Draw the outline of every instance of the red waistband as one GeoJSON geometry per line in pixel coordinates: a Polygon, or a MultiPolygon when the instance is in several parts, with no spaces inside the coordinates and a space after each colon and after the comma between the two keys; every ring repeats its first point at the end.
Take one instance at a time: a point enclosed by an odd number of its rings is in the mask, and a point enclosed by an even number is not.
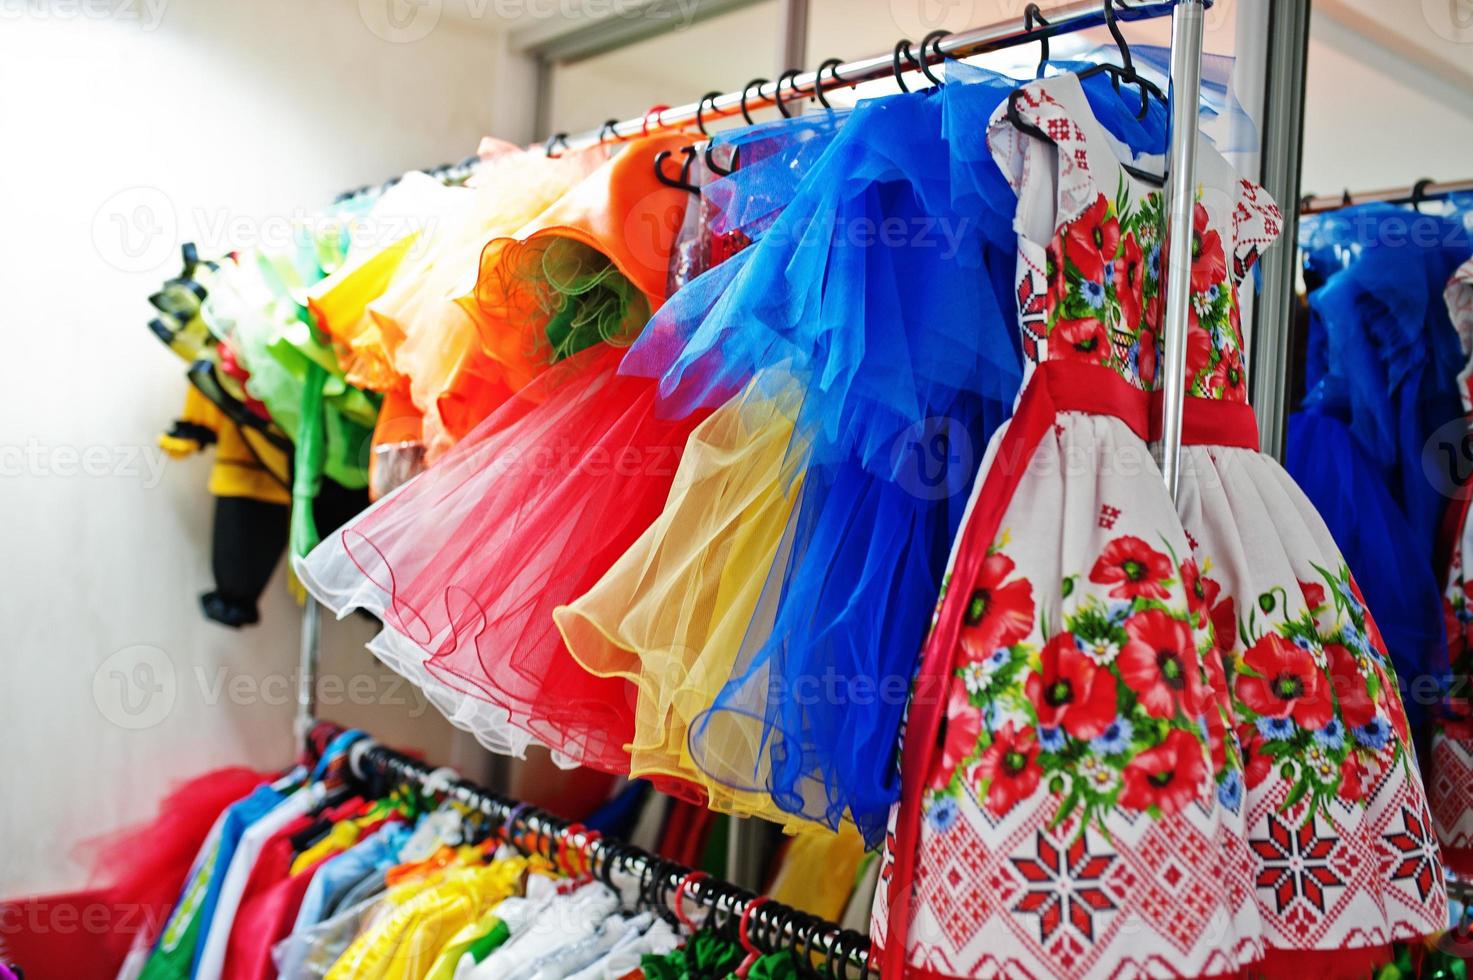
{"type": "MultiPolygon", "coordinates": [[[[1160,391],[1147,393],[1130,385],[1113,371],[1097,365],[1051,360],[1037,366],[1027,384],[1045,386],[1056,412],[1071,411],[1113,416],[1120,419],[1143,440],[1154,441],[1161,439],[1163,395],[1160,391]]],[[[1183,445],[1212,445],[1259,450],[1258,430],[1252,408],[1245,403],[1188,396],[1185,402],[1183,417],[1183,445]]]]}

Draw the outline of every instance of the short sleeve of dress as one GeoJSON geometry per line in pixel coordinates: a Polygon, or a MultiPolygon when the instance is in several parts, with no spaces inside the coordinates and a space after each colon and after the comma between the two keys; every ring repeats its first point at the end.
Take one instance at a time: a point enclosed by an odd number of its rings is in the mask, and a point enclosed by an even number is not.
{"type": "Polygon", "coordinates": [[[1282,212],[1263,187],[1245,179],[1240,179],[1238,197],[1233,216],[1233,240],[1234,244],[1232,276],[1235,284],[1241,284],[1258,260],[1263,251],[1277,239],[1282,229],[1282,212]]]}
{"type": "Polygon", "coordinates": [[[999,168],[1020,198],[1016,224],[1020,235],[1039,244],[1048,244],[1057,228],[1073,220],[1096,200],[1098,195],[1090,169],[1090,158],[1086,134],[1062,103],[1048,91],[1050,84],[1059,84],[1057,77],[1023,86],[994,113],[988,132],[988,145],[999,168]],[[1046,134],[1047,142],[1013,124],[1008,115],[1010,103],[1023,124],[1046,134]]]}
{"type": "Polygon", "coordinates": [[[1451,321],[1456,330],[1465,353],[1473,354],[1473,258],[1457,269],[1446,285],[1444,296],[1451,321]]]}

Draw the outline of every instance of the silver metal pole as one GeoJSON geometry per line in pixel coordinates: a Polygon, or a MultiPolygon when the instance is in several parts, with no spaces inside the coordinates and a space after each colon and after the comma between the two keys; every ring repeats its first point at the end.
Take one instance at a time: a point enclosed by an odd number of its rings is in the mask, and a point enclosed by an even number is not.
{"type": "Polygon", "coordinates": [[[316,722],[316,696],[320,657],[321,607],[317,601],[308,596],[302,619],[295,732],[298,742],[303,743],[316,722]]]}
{"type": "MultiPolygon", "coordinates": [[[[1364,192],[1356,192],[1347,201],[1345,193],[1310,197],[1300,201],[1299,214],[1316,214],[1368,203],[1411,204],[1416,196],[1416,188],[1407,186],[1364,192]]],[[[1473,179],[1443,182],[1433,181],[1427,183],[1420,188],[1420,193],[1424,196],[1433,198],[1458,193],[1473,193],[1473,179]]]]}
{"type": "Polygon", "coordinates": [[[1257,417],[1262,452],[1282,458],[1288,403],[1290,357],[1297,272],[1297,234],[1305,87],[1311,5],[1300,0],[1273,0],[1269,13],[1260,182],[1281,207],[1284,221],[1279,248],[1270,250],[1259,260],[1260,275],[1254,310],[1249,375],[1251,403],[1257,417]]]}
{"type": "Polygon", "coordinates": [[[809,9],[809,0],[779,0],[778,27],[779,31],[776,72],[780,73],[789,69],[800,66],[806,61],[809,9]]]}
{"type": "Polygon", "coordinates": [[[1165,362],[1164,371],[1163,438],[1159,448],[1161,468],[1167,490],[1175,501],[1179,485],[1183,411],[1186,386],[1186,338],[1188,333],[1194,209],[1196,196],[1195,168],[1197,145],[1204,15],[1203,0],[1178,0],[1173,12],[1170,84],[1171,126],[1168,184],[1167,267],[1168,271],[1164,336],[1165,362]]]}
{"type": "MultiPolygon", "coordinates": [[[[1105,21],[1104,0],[1076,0],[1048,11],[1049,25],[1028,31],[1022,13],[1005,21],[953,34],[927,47],[922,60],[933,65],[949,57],[958,59],[1101,25],[1105,21]]],[[[697,103],[689,103],[621,122],[608,129],[588,131],[557,140],[559,149],[577,149],[607,141],[693,127],[701,106],[697,103]]],[[[814,71],[804,71],[782,86],[782,99],[789,102],[799,93],[813,95],[816,86],[826,91],[893,76],[893,52],[886,52],[838,66],[834,74],[826,69],[821,80],[814,71]]],[[[722,95],[706,103],[703,111],[706,122],[739,114],[745,93],[738,91],[722,95]]],[[[1172,0],[1161,0],[1124,9],[1117,4],[1118,15],[1124,20],[1146,19],[1165,15],[1172,10],[1172,0]]],[[[747,91],[744,98],[749,112],[776,105],[778,84],[774,80],[747,91]]],[[[1202,0],[1192,0],[1200,27],[1202,0]]]]}

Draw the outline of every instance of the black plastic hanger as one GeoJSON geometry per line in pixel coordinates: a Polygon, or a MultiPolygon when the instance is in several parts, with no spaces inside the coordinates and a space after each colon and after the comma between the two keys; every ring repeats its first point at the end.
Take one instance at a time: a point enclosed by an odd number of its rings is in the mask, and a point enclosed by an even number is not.
{"type": "Polygon", "coordinates": [[[789,83],[798,99],[801,99],[801,94],[798,90],[794,80],[801,73],[801,69],[788,69],[778,76],[774,96],[776,105],[783,118],[792,118],[792,114],[787,107],[782,98],[782,88],[785,81],[789,83]]]}
{"type": "Polygon", "coordinates": [[[920,65],[912,52],[911,43],[908,39],[901,39],[894,47],[892,53],[892,66],[894,78],[897,85],[903,93],[909,93],[910,89],[903,80],[902,55],[914,65],[920,65]]]}
{"type": "MultiPolygon", "coordinates": [[[[1137,73],[1126,42],[1116,23],[1113,0],[1105,0],[1104,8],[1107,26],[1117,43],[1124,65],[1120,66],[1108,63],[1097,64],[1078,73],[1076,77],[1081,80],[1099,74],[1110,74],[1118,92],[1122,84],[1136,84],[1140,90],[1142,110],[1138,118],[1144,118],[1150,96],[1159,99],[1164,106],[1169,105],[1166,97],[1156,85],[1137,73]]],[[[1007,102],[1006,118],[1015,128],[1045,142],[1052,143],[1057,142],[1043,130],[1022,117],[1017,106],[1024,90],[1019,89],[1010,93],[1007,102]]],[[[1164,186],[1167,175],[1154,173],[1121,161],[1121,168],[1138,180],[1156,187],[1164,186]]]]}
{"type": "Polygon", "coordinates": [[[747,101],[752,88],[759,88],[769,82],[769,79],[763,78],[756,78],[751,81],[743,88],[740,103],[740,110],[743,117],[749,126],[755,124],[747,105],[747,101]]]}
{"type": "MultiPolygon", "coordinates": [[[[1038,3],[1034,2],[1028,4],[1024,11],[1024,18],[1025,30],[1030,33],[1034,32],[1037,26],[1046,27],[1051,26],[1049,21],[1043,16],[1038,3]]],[[[1050,59],[1050,43],[1048,34],[1044,33],[1039,37],[1040,53],[1040,60],[1036,71],[1035,78],[1043,78],[1046,66],[1050,59]]]]}
{"type": "Polygon", "coordinates": [[[918,64],[920,71],[937,87],[944,86],[944,80],[933,73],[926,57],[927,48],[934,46],[938,60],[945,60],[940,48],[940,41],[946,37],[950,36],[951,32],[944,30],[933,30],[924,37],[920,43],[918,50],[918,64]]]}
{"type": "Polygon", "coordinates": [[[1427,199],[1427,188],[1435,182],[1430,178],[1422,178],[1415,183],[1412,187],[1409,200],[1410,205],[1416,212],[1421,213],[1421,206],[1427,199]]]}
{"type": "Polygon", "coordinates": [[[662,184],[677,189],[686,191],[694,195],[699,195],[701,189],[689,181],[690,171],[695,158],[695,151],[693,147],[682,147],[681,151],[685,156],[685,161],[681,168],[679,179],[672,178],[665,173],[664,162],[673,155],[671,150],[662,150],[655,156],[653,164],[656,177],[662,184]]]}
{"type": "Polygon", "coordinates": [[[826,68],[830,70],[831,77],[837,82],[843,82],[838,73],[838,69],[844,62],[839,58],[829,58],[821,62],[815,72],[814,96],[824,109],[833,109],[827,98],[822,82],[822,77],[826,68]]]}
{"type": "Polygon", "coordinates": [[[1141,106],[1137,119],[1144,119],[1148,110],[1150,96],[1158,99],[1164,107],[1169,107],[1167,96],[1153,83],[1138,74],[1129,47],[1119,26],[1115,10],[1114,0],[1104,0],[1104,10],[1105,24],[1116,43],[1122,62],[1119,66],[1108,63],[1097,64],[1080,72],[1077,76],[1082,79],[1101,74],[1109,74],[1118,93],[1123,82],[1137,85],[1141,93],[1141,106]]]}
{"type": "Polygon", "coordinates": [[[697,104],[696,113],[696,124],[703,137],[710,139],[710,135],[706,128],[703,115],[706,106],[708,102],[712,104],[714,109],[714,102],[722,93],[718,91],[711,91],[704,95],[697,104]]]}

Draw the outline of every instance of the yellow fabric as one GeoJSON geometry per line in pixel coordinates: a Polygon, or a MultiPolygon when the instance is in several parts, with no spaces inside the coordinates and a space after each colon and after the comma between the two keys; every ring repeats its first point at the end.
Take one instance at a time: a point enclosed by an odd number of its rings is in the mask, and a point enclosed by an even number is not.
{"type": "Polygon", "coordinates": [[[408,234],[382,249],[344,266],[314,285],[308,292],[308,305],[319,328],[327,332],[338,344],[341,364],[348,381],[356,386],[381,391],[392,391],[402,386],[403,380],[394,369],[377,323],[368,312],[369,303],[383,294],[400,270],[421,233],[416,231],[408,234]]]}
{"type": "Polygon", "coordinates": [[[865,853],[863,839],[853,826],[845,824],[836,836],[804,835],[789,842],[777,875],[769,892],[773,900],[830,921],[841,919],[855,887],[858,869],[865,853]]]}
{"type": "Polygon", "coordinates": [[[359,935],[327,973],[327,980],[419,980],[427,974],[441,950],[462,930],[476,922],[491,907],[515,892],[526,864],[517,858],[486,865],[450,868],[436,883],[397,905],[390,914],[359,935]]]}
{"type": "MultiPolygon", "coordinates": [[[[800,392],[792,378],[772,371],[757,378],[743,395],[718,409],[689,436],[663,513],[587,593],[554,611],[554,618],[572,655],[593,674],[627,678],[638,690],[634,741],[630,746],[632,775],[674,775],[706,787],[711,808],[742,815],[759,815],[799,830],[809,828],[776,806],[766,794],[734,791],[694,764],[687,750],[688,726],[713,703],[743,647],[771,629],[775,609],[758,607],[769,570],[777,558],[801,482],[789,474],[803,456],[802,448],[791,445],[800,392]]],[[[723,764],[751,779],[761,746],[739,733],[715,747],[723,764]]]]}
{"type": "Polygon", "coordinates": [[[494,408],[496,400],[511,395],[492,361],[482,350],[475,320],[480,308],[456,302],[453,295],[466,290],[478,274],[483,246],[492,239],[514,234],[595,169],[602,158],[602,153],[578,153],[551,158],[540,149],[503,154],[478,169],[474,201],[465,218],[431,235],[392,283],[368,308],[397,374],[407,379],[414,405],[425,415],[423,442],[432,460],[494,408]],[[438,408],[443,400],[476,403],[470,419],[461,412],[444,418],[438,408]],[[490,386],[494,391],[473,390],[490,386]]]}
{"type": "Polygon", "coordinates": [[[470,946],[493,930],[501,921],[493,910],[487,910],[474,922],[462,927],[440,950],[426,975],[426,980],[453,980],[460,958],[470,946]]]}
{"type": "Polygon", "coordinates": [[[300,853],[294,858],[290,871],[291,876],[300,874],[319,860],[344,851],[356,843],[361,833],[361,827],[355,822],[350,820],[336,823],[324,838],[300,853]]]}
{"type": "MultiPolygon", "coordinates": [[[[427,980],[453,980],[461,956],[468,948],[497,927],[502,922],[495,912],[500,904],[500,900],[490,905],[476,921],[463,927],[441,949],[427,975],[427,980]]],[[[526,873],[550,876],[554,874],[553,866],[539,854],[524,858],[518,857],[509,860],[521,863],[526,873]]],[[[512,894],[522,894],[525,889],[518,889],[512,894]]]]}
{"type": "MultiPolygon", "coordinates": [[[[204,427],[216,434],[216,451],[208,488],[213,496],[242,497],[269,503],[290,504],[288,488],[290,468],[286,453],[256,432],[243,430],[191,385],[187,390],[178,421],[204,427]]],[[[163,434],[159,438],[159,445],[174,458],[181,458],[202,451],[204,446],[192,439],[163,434]]]]}

